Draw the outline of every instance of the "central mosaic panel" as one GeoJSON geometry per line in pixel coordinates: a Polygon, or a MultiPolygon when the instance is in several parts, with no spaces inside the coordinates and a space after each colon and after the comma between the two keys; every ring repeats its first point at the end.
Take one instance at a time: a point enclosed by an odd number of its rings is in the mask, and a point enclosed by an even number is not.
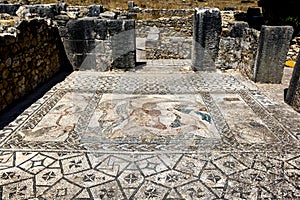
{"type": "Polygon", "coordinates": [[[86,143],[124,141],[128,142],[134,139],[137,142],[152,142],[159,138],[167,137],[173,140],[203,138],[209,138],[220,139],[220,137],[211,116],[208,111],[200,95],[138,95],[116,94],[103,94],[101,99],[94,111],[92,115],[87,128],[85,132],[81,134],[81,142],[86,143]]]}

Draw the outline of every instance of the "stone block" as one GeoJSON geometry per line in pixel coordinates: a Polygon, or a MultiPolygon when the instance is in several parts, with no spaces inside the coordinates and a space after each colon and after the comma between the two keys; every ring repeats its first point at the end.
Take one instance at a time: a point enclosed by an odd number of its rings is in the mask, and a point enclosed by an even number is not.
{"type": "Polygon", "coordinates": [[[89,54],[84,54],[83,58],[82,56],[82,61],[79,67],[80,70],[90,70],[97,71],[96,58],[96,54],[94,53],[87,53],[89,54]]]}
{"type": "Polygon", "coordinates": [[[222,29],[221,24],[221,17],[220,10],[215,8],[214,9],[206,8],[200,9],[195,9],[194,17],[193,36],[193,44],[192,65],[194,70],[203,70],[209,65],[213,64],[218,54],[218,48],[222,29]]]}
{"type": "Polygon", "coordinates": [[[292,39],[293,29],[291,26],[262,26],[259,41],[257,54],[255,62],[253,79],[255,82],[268,83],[281,83],[282,78],[283,74],[283,70],[286,57],[288,52],[290,40],[292,39]]]}
{"type": "Polygon", "coordinates": [[[84,52],[87,53],[96,53],[96,40],[88,40],[84,41],[85,43],[85,47],[84,52]]]}
{"type": "Polygon", "coordinates": [[[128,19],[137,19],[137,13],[128,13],[127,16],[128,19]]]}
{"type": "Polygon", "coordinates": [[[30,13],[34,13],[38,14],[39,17],[48,18],[54,18],[55,15],[59,15],[60,13],[61,8],[60,5],[56,4],[38,4],[34,5],[25,5],[25,8],[29,10],[30,13]]]}
{"type": "Polygon", "coordinates": [[[102,5],[91,5],[89,6],[88,7],[88,12],[87,16],[92,17],[97,17],[101,14],[99,13],[103,13],[104,10],[102,5]]]}
{"type": "Polygon", "coordinates": [[[293,73],[286,96],[285,97],[285,102],[292,106],[297,112],[300,112],[300,54],[298,54],[297,60],[294,68],[293,73]]]}
{"type": "Polygon", "coordinates": [[[64,38],[65,49],[69,55],[69,58],[75,68],[81,70],[87,70],[104,71],[111,68],[123,68],[134,67],[135,63],[136,42],[135,41],[135,20],[107,20],[88,17],[77,20],[70,20],[67,25],[67,38],[64,38]]]}
{"type": "Polygon", "coordinates": [[[112,55],[113,59],[115,59],[121,56],[125,55],[129,52],[135,51],[136,50],[135,37],[134,38],[135,33],[134,30],[129,30],[121,33],[112,37],[112,55]]]}
{"type": "Polygon", "coordinates": [[[100,14],[100,17],[106,19],[116,19],[117,17],[116,13],[108,11],[105,12],[100,14]]]}
{"type": "Polygon", "coordinates": [[[67,56],[74,70],[78,70],[82,62],[83,58],[84,55],[82,54],[75,54],[71,52],[67,52],[67,56]]]}
{"type": "Polygon", "coordinates": [[[124,23],[126,22],[123,20],[107,20],[107,27],[109,35],[112,36],[116,35],[123,31],[125,31],[125,26],[123,26],[123,22],[124,23]]]}
{"type": "Polygon", "coordinates": [[[9,15],[16,16],[16,11],[18,10],[21,5],[19,4],[0,4],[0,13],[8,13],[9,15]]]}
{"type": "Polygon", "coordinates": [[[230,37],[235,37],[233,38],[239,37],[239,38],[243,37],[243,33],[246,28],[250,28],[249,27],[248,23],[244,22],[234,21],[235,22],[230,22],[232,26],[232,28],[230,32],[230,37]]]}
{"type": "Polygon", "coordinates": [[[95,53],[106,54],[109,52],[107,52],[108,50],[105,45],[105,42],[101,40],[95,40],[95,50],[94,48],[95,53]]]}
{"type": "Polygon", "coordinates": [[[111,64],[111,68],[126,69],[135,68],[136,60],[136,53],[135,51],[131,51],[124,54],[114,59],[111,64]]]}
{"type": "Polygon", "coordinates": [[[108,23],[108,29],[110,36],[111,34],[112,51],[112,55],[113,59],[115,59],[122,56],[127,54],[129,52],[134,51],[137,49],[136,48],[134,22],[135,24],[134,20],[109,20],[108,23]]]}
{"type": "Polygon", "coordinates": [[[96,54],[96,70],[99,71],[105,71],[109,70],[111,66],[110,57],[109,57],[105,54],[96,54]]]}
{"type": "Polygon", "coordinates": [[[128,1],[128,11],[133,11],[135,6],[134,1],[128,1]]]}
{"type": "Polygon", "coordinates": [[[148,48],[156,48],[160,46],[160,33],[159,29],[155,26],[153,27],[151,27],[148,33],[145,43],[145,47],[148,48]]]}
{"type": "Polygon", "coordinates": [[[123,21],[124,25],[124,29],[125,31],[130,30],[135,30],[135,20],[127,19],[129,20],[123,20],[124,22],[123,21]]]}
{"type": "Polygon", "coordinates": [[[145,43],[145,48],[148,49],[146,48],[151,48],[151,49],[160,47],[161,43],[161,41],[160,40],[154,41],[150,40],[146,40],[145,43]]]}
{"type": "Polygon", "coordinates": [[[95,18],[90,18],[86,17],[76,20],[71,20],[67,23],[66,27],[67,26],[69,34],[68,34],[71,40],[84,40],[95,39],[96,34],[94,29],[95,25],[95,18]]]}
{"type": "Polygon", "coordinates": [[[106,20],[100,19],[98,19],[94,22],[96,23],[95,26],[96,39],[104,40],[107,39],[107,24],[106,20]]]}
{"type": "Polygon", "coordinates": [[[80,70],[82,71],[87,70],[91,70],[96,69],[96,54],[91,53],[89,54],[70,54],[68,55],[69,59],[72,64],[74,69],[76,70],[80,70]]]}
{"type": "Polygon", "coordinates": [[[87,40],[83,42],[85,42],[85,47],[84,52],[87,53],[100,53],[102,54],[109,53],[108,51],[107,53],[104,45],[104,41],[102,40],[87,40]]]}
{"type": "Polygon", "coordinates": [[[84,53],[86,48],[86,44],[85,40],[72,40],[66,39],[63,41],[64,45],[64,46],[67,52],[78,53],[84,53]]]}
{"type": "Polygon", "coordinates": [[[215,62],[217,68],[226,69],[237,69],[239,64],[241,61],[241,38],[237,37],[238,38],[228,37],[222,37],[220,41],[219,49],[219,53],[218,57],[215,62]]]}
{"type": "Polygon", "coordinates": [[[56,15],[54,18],[57,22],[57,20],[64,21],[65,21],[65,23],[70,19],[68,15],[64,14],[65,15],[61,14],[60,15],[56,15]]]}
{"type": "Polygon", "coordinates": [[[155,26],[153,27],[151,27],[148,33],[147,40],[155,41],[160,40],[160,33],[159,29],[155,26]]]}
{"type": "Polygon", "coordinates": [[[244,33],[243,31],[243,36],[241,39],[241,43],[240,48],[241,46],[241,62],[238,63],[238,67],[240,72],[244,75],[251,79],[253,78],[254,69],[255,61],[257,53],[259,38],[260,32],[254,29],[250,28],[245,28],[244,33]]]}
{"type": "Polygon", "coordinates": [[[67,27],[58,27],[60,37],[65,38],[70,38],[70,35],[67,27]]]}

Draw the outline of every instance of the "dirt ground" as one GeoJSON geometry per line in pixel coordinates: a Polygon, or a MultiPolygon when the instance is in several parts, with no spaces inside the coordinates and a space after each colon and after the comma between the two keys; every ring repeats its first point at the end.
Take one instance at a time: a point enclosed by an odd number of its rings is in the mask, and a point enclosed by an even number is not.
{"type": "MultiPolygon", "coordinates": [[[[155,0],[146,0],[148,1],[140,0],[135,0],[136,5],[142,8],[166,9],[187,9],[197,7],[217,7],[223,9],[226,7],[234,7],[239,10],[246,10],[250,7],[257,7],[257,0],[169,0],[165,1],[155,0]]],[[[84,5],[101,4],[105,6],[106,8],[111,9],[119,8],[122,9],[127,9],[128,0],[60,0],[70,5],[84,5]]],[[[40,0],[39,3],[57,3],[57,0],[40,0]]],[[[18,3],[20,0],[8,0],[9,3],[18,3]]],[[[37,2],[34,0],[29,0],[30,2],[37,2]]],[[[23,0],[24,1],[28,1],[28,0],[23,0]]]]}

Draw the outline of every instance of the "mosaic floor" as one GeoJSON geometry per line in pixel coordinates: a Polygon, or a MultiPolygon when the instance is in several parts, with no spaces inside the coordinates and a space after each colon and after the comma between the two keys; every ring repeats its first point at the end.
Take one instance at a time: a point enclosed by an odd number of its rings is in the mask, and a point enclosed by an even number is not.
{"type": "Polygon", "coordinates": [[[74,72],[62,82],[56,85],[0,132],[0,199],[138,199],[300,199],[300,115],[283,103],[269,98],[255,85],[236,74],[217,72],[193,72],[188,69],[189,61],[152,61],[135,72],[74,72]]]}

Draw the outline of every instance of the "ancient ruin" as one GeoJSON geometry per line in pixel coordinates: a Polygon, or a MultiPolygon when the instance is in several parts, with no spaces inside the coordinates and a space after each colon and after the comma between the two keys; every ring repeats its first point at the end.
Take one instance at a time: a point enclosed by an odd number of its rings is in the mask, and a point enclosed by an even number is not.
{"type": "Polygon", "coordinates": [[[264,10],[257,7],[239,11],[233,7],[191,7],[186,0],[181,3],[190,9],[151,9],[132,1],[128,2],[126,9],[109,9],[102,5],[75,6],[62,2],[49,4],[0,2],[0,199],[202,199],[300,199],[299,183],[300,86],[300,41],[295,32],[298,28],[292,24],[268,24],[274,17],[266,16],[266,0],[262,1],[264,10]]]}

